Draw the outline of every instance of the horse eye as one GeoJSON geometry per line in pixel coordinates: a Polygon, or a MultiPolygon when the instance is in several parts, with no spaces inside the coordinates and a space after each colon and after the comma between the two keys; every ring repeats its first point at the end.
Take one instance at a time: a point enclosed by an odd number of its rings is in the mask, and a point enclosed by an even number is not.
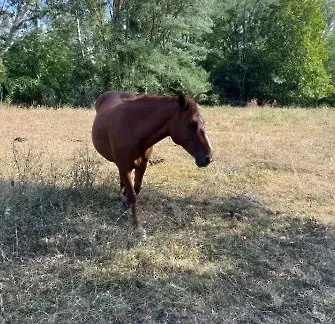
{"type": "Polygon", "coordinates": [[[190,129],[192,133],[196,133],[198,128],[198,123],[196,122],[192,122],[188,124],[188,128],[190,129]]]}

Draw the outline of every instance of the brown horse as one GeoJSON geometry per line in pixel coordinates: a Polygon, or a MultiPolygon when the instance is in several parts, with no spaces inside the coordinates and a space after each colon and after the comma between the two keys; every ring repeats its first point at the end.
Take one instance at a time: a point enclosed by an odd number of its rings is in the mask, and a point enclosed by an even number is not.
{"type": "Polygon", "coordinates": [[[170,136],[175,143],[183,147],[195,160],[197,167],[206,167],[212,160],[212,149],[204,128],[204,123],[195,100],[181,96],[177,97],[137,96],[133,93],[123,92],[106,92],[98,97],[96,104],[96,115],[92,129],[92,139],[95,148],[103,157],[117,165],[120,178],[120,187],[127,199],[128,206],[131,206],[133,223],[134,227],[142,234],[142,238],[145,239],[145,231],[140,225],[136,210],[136,197],[140,192],[143,178],[152,149],[153,145],[166,137],[170,136]],[[135,169],[134,185],[131,177],[131,173],[135,169]]]}

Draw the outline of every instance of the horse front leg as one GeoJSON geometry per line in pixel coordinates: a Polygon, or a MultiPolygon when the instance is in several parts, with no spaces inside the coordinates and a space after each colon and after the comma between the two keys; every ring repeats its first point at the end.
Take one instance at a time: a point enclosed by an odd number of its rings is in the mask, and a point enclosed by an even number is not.
{"type": "Polygon", "coordinates": [[[153,149],[153,147],[150,147],[150,148],[146,150],[145,154],[141,157],[140,162],[135,168],[135,171],[134,188],[137,195],[140,193],[142,185],[143,179],[144,174],[146,170],[148,161],[153,149]]]}
{"type": "Polygon", "coordinates": [[[137,195],[140,193],[142,185],[144,173],[145,173],[148,161],[149,160],[143,159],[138,167],[135,168],[134,188],[134,189],[137,195]]]}
{"type": "Polygon", "coordinates": [[[120,187],[119,195],[121,203],[125,206],[127,205],[126,189],[125,188],[124,182],[122,178],[120,170],[119,171],[120,187]]]}
{"type": "Polygon", "coordinates": [[[139,219],[137,214],[136,205],[137,196],[134,188],[131,176],[131,171],[121,171],[120,169],[120,178],[125,188],[127,201],[128,206],[131,208],[132,222],[132,224],[136,232],[138,232],[142,240],[145,241],[146,239],[146,233],[142,226],[140,224],[139,219]]]}

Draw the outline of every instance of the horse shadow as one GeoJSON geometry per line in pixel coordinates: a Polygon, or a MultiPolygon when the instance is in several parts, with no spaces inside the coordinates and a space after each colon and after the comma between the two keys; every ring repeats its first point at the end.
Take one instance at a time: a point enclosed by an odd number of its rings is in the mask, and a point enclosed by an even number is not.
{"type": "Polygon", "coordinates": [[[105,222],[107,213],[111,219],[116,219],[121,212],[117,199],[110,194],[116,190],[112,185],[104,188],[84,187],[68,187],[64,188],[42,183],[36,183],[27,181],[14,183],[13,181],[1,180],[0,185],[2,196],[0,207],[1,218],[0,223],[1,244],[2,254],[10,258],[31,257],[59,253],[70,253],[74,255],[84,256],[89,249],[90,241],[94,231],[97,215],[102,214],[101,221],[105,222]]]}
{"type": "MultiPolygon", "coordinates": [[[[132,231],[129,213],[119,201],[118,190],[118,182],[110,181],[107,185],[101,186],[59,187],[51,184],[31,182],[15,182],[2,179],[0,185],[2,196],[0,204],[0,233],[2,254],[9,258],[34,257],[42,255],[67,254],[85,258],[92,257],[108,244],[120,248],[130,249],[129,235],[132,231]]],[[[254,209],[259,203],[244,196],[218,197],[209,201],[200,201],[195,197],[179,198],[173,197],[161,190],[149,187],[142,192],[138,200],[138,208],[141,219],[151,236],[163,233],[169,234],[193,226],[195,220],[199,218],[205,219],[208,214],[228,220],[241,220],[245,219],[244,211],[254,209]]]]}
{"type": "MultiPolygon", "coordinates": [[[[93,256],[107,244],[120,248],[129,249],[128,234],[132,232],[130,214],[119,201],[117,181],[111,181],[108,185],[65,188],[39,183],[27,182],[14,184],[6,180],[0,180],[1,195],[0,212],[2,216],[0,220],[1,248],[5,255],[28,257],[56,253],[67,253],[78,256],[87,257],[93,256]]],[[[206,241],[203,248],[206,255],[210,258],[210,249],[206,251],[206,246],[230,246],[232,242],[238,242],[254,240],[278,240],[278,236],[293,242],[299,236],[301,244],[321,226],[328,229],[333,228],[311,220],[285,215],[267,205],[256,197],[245,195],[232,195],[212,197],[201,201],[197,196],[173,197],[162,190],[155,188],[147,188],[141,193],[137,203],[141,219],[150,236],[167,235],[194,229],[206,233],[206,241]],[[227,228],[239,228],[239,235],[231,235],[227,228]],[[230,235],[218,235],[217,231],[222,230],[230,235]]],[[[234,255],[234,248],[228,252],[234,255]]]]}

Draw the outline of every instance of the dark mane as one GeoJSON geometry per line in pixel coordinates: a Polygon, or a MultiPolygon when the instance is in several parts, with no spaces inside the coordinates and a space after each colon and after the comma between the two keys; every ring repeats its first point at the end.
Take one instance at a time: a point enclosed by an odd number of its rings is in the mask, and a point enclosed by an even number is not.
{"type": "Polygon", "coordinates": [[[197,104],[194,99],[190,98],[186,98],[186,104],[189,109],[191,109],[192,113],[198,113],[199,111],[198,105],[197,104]]]}
{"type": "MultiPolygon", "coordinates": [[[[132,99],[132,103],[140,105],[144,103],[150,103],[150,105],[155,105],[155,103],[162,101],[166,103],[171,102],[179,104],[178,103],[178,97],[170,96],[157,96],[144,95],[136,97],[133,101],[132,99]]],[[[194,99],[190,98],[185,98],[185,103],[191,113],[198,113],[199,111],[198,106],[194,99]]]]}

